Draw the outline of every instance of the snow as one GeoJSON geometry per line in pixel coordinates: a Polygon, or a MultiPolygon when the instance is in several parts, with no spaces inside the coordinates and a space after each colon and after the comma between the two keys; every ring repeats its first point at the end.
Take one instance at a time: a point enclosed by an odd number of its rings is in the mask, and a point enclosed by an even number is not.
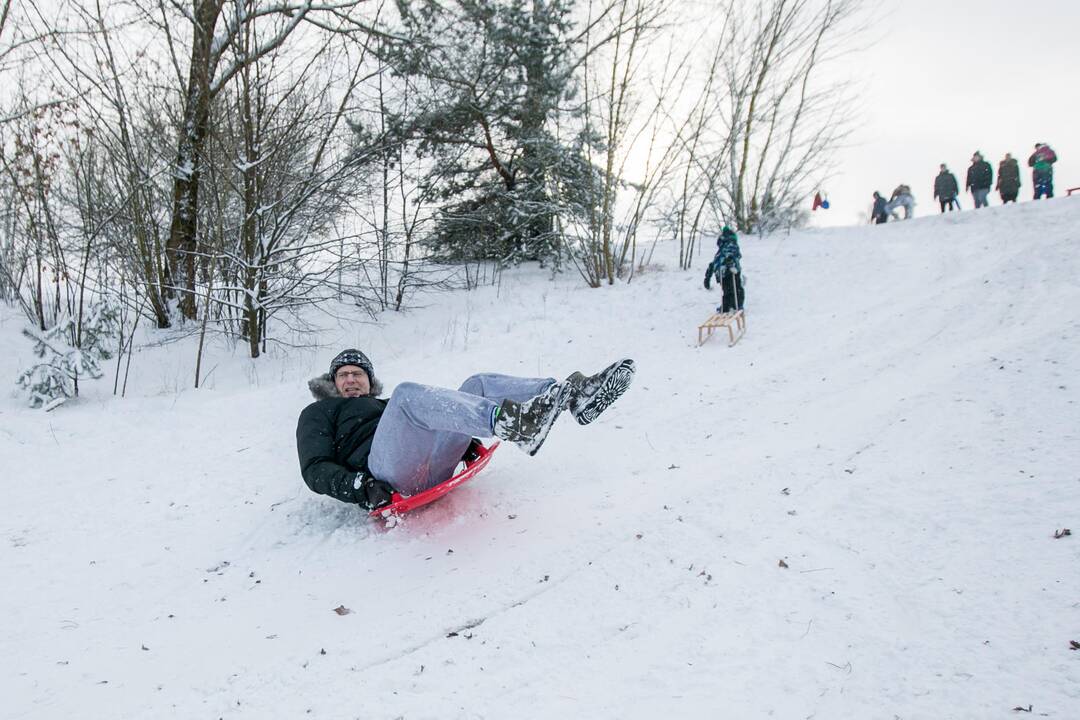
{"type": "MultiPolygon", "coordinates": [[[[571,271],[553,280],[529,267],[506,273],[500,286],[428,297],[427,308],[339,325],[254,361],[219,343],[204,361],[205,386],[191,390],[197,337],[145,348],[134,357],[127,399],[113,398],[107,379],[88,384],[83,397],[49,413],[28,410],[16,394],[0,396],[0,458],[5,486],[0,547],[0,695],[9,718],[549,718],[553,717],[1012,718],[1020,706],[1043,718],[1080,718],[1080,588],[1080,404],[1080,198],[1064,198],[868,227],[834,228],[742,240],[749,332],[731,349],[722,334],[696,348],[696,328],[720,298],[700,287],[704,255],[692,272],[678,272],[669,246],[631,283],[591,291],[571,271]],[[454,386],[478,370],[562,376],[632,355],[639,365],[634,387],[599,420],[586,428],[562,418],[535,459],[506,444],[483,473],[439,502],[386,529],[353,508],[310,493],[299,478],[293,435],[307,383],[343,345],[364,348],[388,388],[407,380],[454,386]]],[[[2,309],[0,376],[13,379],[32,358],[15,312],[2,309]]]]}

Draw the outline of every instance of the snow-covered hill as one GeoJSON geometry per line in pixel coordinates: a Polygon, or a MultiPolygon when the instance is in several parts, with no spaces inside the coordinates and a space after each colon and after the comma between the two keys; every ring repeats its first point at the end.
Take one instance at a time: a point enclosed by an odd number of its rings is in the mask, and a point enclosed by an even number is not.
{"type": "MultiPolygon", "coordinates": [[[[194,346],[183,342],[138,353],[126,400],[114,399],[102,380],[80,401],[47,414],[22,408],[16,396],[1,397],[0,704],[9,718],[1012,718],[1018,706],[1051,719],[1080,715],[1080,574],[1080,198],[1065,198],[870,227],[823,230],[743,240],[749,331],[734,349],[718,339],[696,348],[696,327],[720,297],[701,288],[703,260],[688,274],[661,260],[629,284],[591,291],[570,274],[550,282],[527,269],[507,273],[500,286],[435,297],[425,309],[328,329],[310,342],[321,346],[247,361],[241,351],[216,351],[204,390],[190,390],[194,346]],[[635,387],[598,422],[583,429],[564,417],[537,458],[504,446],[479,478],[391,530],[372,523],[355,509],[309,493],[298,475],[293,432],[310,377],[344,344],[367,350],[388,390],[404,379],[453,386],[477,370],[561,376],[629,355],[639,362],[635,387]]],[[[0,376],[12,379],[29,358],[17,315],[5,309],[0,317],[0,376]]]]}

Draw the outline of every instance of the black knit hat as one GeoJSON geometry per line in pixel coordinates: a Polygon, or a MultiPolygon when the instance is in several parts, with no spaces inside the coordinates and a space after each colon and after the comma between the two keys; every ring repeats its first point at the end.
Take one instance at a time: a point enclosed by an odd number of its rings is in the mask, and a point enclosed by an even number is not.
{"type": "Polygon", "coordinates": [[[360,367],[367,373],[370,382],[374,380],[374,370],[373,365],[367,356],[357,349],[346,349],[341,352],[331,361],[329,375],[331,379],[335,379],[336,373],[341,367],[349,365],[360,367]]]}

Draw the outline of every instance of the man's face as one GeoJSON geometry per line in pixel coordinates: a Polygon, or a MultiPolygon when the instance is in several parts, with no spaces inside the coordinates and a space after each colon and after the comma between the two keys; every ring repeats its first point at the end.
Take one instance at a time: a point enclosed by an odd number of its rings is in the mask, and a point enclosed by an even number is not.
{"type": "Polygon", "coordinates": [[[338,391],[343,397],[352,398],[366,396],[370,391],[370,382],[367,374],[360,366],[346,365],[338,369],[335,375],[335,385],[338,391]]]}

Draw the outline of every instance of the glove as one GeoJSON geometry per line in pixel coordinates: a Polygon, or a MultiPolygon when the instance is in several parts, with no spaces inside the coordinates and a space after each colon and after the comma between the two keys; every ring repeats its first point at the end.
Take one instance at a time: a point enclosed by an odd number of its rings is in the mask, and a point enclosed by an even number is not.
{"type": "Polygon", "coordinates": [[[360,506],[368,510],[373,510],[391,503],[394,489],[390,484],[364,473],[358,473],[355,482],[355,488],[358,492],[358,502],[360,506]]]}
{"type": "Polygon", "coordinates": [[[476,438],[472,438],[468,447],[462,457],[462,461],[468,465],[476,461],[480,456],[480,450],[483,446],[482,442],[476,438]]]}

